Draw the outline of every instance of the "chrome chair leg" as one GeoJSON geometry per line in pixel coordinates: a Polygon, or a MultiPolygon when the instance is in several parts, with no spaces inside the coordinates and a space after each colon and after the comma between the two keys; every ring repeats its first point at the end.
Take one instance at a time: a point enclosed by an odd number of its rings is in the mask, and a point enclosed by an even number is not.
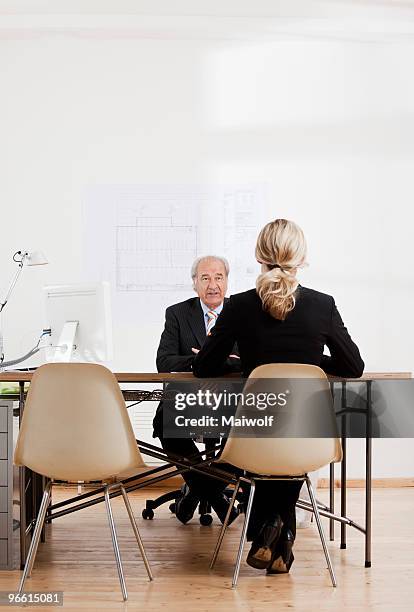
{"type": "Polygon", "coordinates": [[[120,553],[119,549],[114,521],[110,501],[110,497],[109,490],[111,487],[107,485],[104,492],[106,509],[107,510],[108,520],[111,532],[112,541],[118,572],[123,598],[124,601],[126,601],[128,597],[123,571],[120,553]]]}
{"type": "Polygon", "coordinates": [[[251,510],[253,502],[255,491],[255,482],[253,478],[250,483],[251,485],[250,493],[245,515],[245,518],[242,531],[239,547],[235,568],[232,583],[232,588],[235,588],[237,584],[242,556],[247,534],[247,530],[249,522],[251,510]]]}
{"type": "Polygon", "coordinates": [[[336,587],[337,585],[336,579],[329,552],[327,545],[323,528],[320,517],[318,508],[313,489],[312,484],[308,475],[306,473],[306,482],[316,521],[321,541],[328,567],[333,587],[336,587]]]}
{"type": "Polygon", "coordinates": [[[19,595],[23,592],[25,581],[31,574],[35,559],[41,534],[50,498],[50,493],[52,482],[49,480],[44,491],[42,500],[36,522],[33,532],[28,554],[23,572],[18,589],[19,595]]]}
{"type": "Polygon", "coordinates": [[[210,569],[213,569],[226,531],[231,513],[240,487],[240,478],[236,484],[234,490],[226,516],[220,532],[212,558],[210,564],[210,569]]]}
{"type": "Polygon", "coordinates": [[[121,483],[120,487],[123,498],[133,530],[144,562],[147,572],[150,581],[153,580],[153,576],[140,534],[134,517],[128,496],[126,491],[123,485],[121,483]]]}

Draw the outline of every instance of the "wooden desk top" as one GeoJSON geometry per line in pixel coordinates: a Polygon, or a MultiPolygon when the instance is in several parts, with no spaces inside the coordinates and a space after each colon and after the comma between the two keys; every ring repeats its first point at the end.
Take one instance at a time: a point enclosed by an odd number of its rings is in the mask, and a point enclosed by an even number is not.
{"type": "MultiPolygon", "coordinates": [[[[119,383],[160,383],[164,381],[177,380],[191,380],[195,379],[194,375],[188,372],[180,373],[145,373],[126,372],[122,373],[114,373],[119,383]]],[[[344,381],[351,382],[361,382],[373,380],[393,380],[408,379],[412,378],[412,372],[366,372],[359,378],[347,378],[329,377],[331,381],[340,382],[344,381]]],[[[0,382],[30,382],[34,372],[25,372],[9,371],[7,372],[0,372],[0,382]]]]}

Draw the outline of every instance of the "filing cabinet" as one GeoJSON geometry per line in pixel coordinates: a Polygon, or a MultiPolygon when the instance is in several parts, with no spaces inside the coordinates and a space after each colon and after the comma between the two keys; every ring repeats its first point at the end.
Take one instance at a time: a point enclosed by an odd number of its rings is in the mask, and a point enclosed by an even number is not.
{"type": "Polygon", "coordinates": [[[13,405],[11,401],[4,401],[0,399],[0,569],[13,569],[13,405]]]}

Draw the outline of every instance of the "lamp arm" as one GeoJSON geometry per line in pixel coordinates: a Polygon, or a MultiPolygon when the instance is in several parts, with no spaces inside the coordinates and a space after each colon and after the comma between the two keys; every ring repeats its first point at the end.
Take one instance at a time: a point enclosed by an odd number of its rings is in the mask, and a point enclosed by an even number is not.
{"type": "Polygon", "coordinates": [[[3,301],[0,304],[0,312],[2,312],[7,303],[10,296],[13,290],[22,271],[23,267],[23,259],[20,263],[19,261],[19,266],[17,271],[13,277],[5,297],[3,301]]]}
{"type": "Polygon", "coordinates": [[[18,251],[14,254],[13,259],[18,265],[18,269],[13,277],[9,287],[5,296],[2,302],[0,302],[0,365],[4,368],[4,340],[3,335],[2,316],[2,312],[5,307],[22,271],[24,263],[29,253],[26,252],[18,251]],[[18,257],[15,256],[20,256],[20,260],[18,257]]]}

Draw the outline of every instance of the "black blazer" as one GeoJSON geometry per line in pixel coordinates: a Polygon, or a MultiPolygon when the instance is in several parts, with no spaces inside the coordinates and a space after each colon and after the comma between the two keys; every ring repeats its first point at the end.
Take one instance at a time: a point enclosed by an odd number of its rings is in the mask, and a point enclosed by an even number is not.
{"type": "Polygon", "coordinates": [[[287,363],[302,363],[320,366],[326,373],[346,377],[358,377],[362,375],[364,367],[358,348],[352,340],[340,316],[332,297],[308,288],[299,286],[297,291],[296,304],[284,321],[277,320],[263,310],[261,301],[254,289],[231,296],[219,317],[211,333],[193,363],[193,372],[197,377],[219,376],[223,371],[223,364],[235,341],[238,345],[243,374],[247,377],[254,368],[262,364],[282,362],[287,363]],[[323,355],[325,344],[329,349],[331,356],[323,355]]]}
{"type": "MultiPolygon", "coordinates": [[[[158,372],[180,372],[191,371],[195,356],[191,348],[201,349],[206,339],[206,330],[203,311],[198,297],[192,298],[167,308],[165,316],[165,326],[162,333],[157,353],[156,364],[158,372]]],[[[228,358],[229,353],[238,354],[233,341],[223,362],[225,371],[240,371],[240,360],[228,358]]],[[[223,302],[228,303],[228,297],[223,302]]]]}

